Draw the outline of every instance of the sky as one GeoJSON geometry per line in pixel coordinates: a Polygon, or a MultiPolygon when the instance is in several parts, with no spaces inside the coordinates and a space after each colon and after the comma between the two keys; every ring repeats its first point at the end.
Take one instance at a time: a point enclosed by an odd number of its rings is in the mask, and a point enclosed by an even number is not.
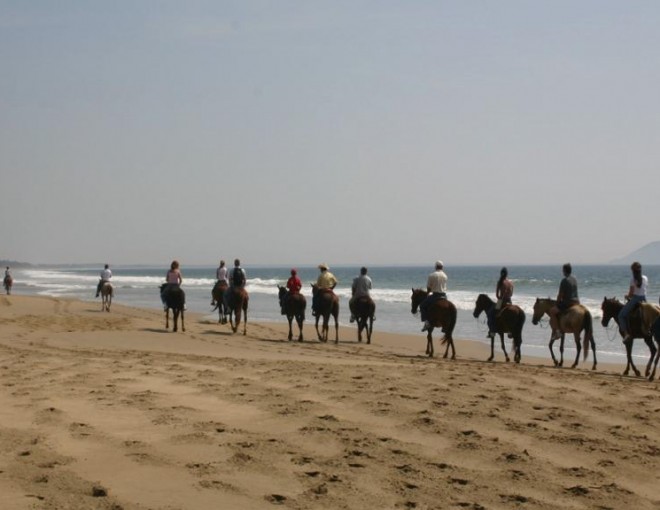
{"type": "Polygon", "coordinates": [[[602,263],[620,257],[660,237],[657,202],[660,175],[660,2],[628,0],[288,1],[18,1],[0,0],[0,258],[35,263],[167,264],[176,257],[184,267],[240,258],[244,264],[432,264],[438,258],[450,264],[602,263]]]}

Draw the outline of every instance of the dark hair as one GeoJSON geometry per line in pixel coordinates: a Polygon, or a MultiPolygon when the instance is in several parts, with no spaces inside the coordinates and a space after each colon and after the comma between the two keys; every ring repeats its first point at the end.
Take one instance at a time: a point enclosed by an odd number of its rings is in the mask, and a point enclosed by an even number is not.
{"type": "Polygon", "coordinates": [[[567,263],[563,265],[563,273],[567,276],[571,275],[572,271],[572,267],[570,263],[567,263]]]}
{"type": "Polygon", "coordinates": [[[105,269],[108,269],[109,267],[109,265],[107,264],[105,264],[105,269]]]}
{"type": "Polygon", "coordinates": [[[367,268],[363,266],[362,268],[361,266],[360,272],[362,275],[366,275],[367,273],[367,268]]]}
{"type": "Polygon", "coordinates": [[[507,277],[508,275],[508,271],[506,267],[502,267],[501,271],[500,272],[500,277],[497,283],[497,284],[496,288],[499,289],[502,285],[504,281],[507,277]]]}
{"type": "Polygon", "coordinates": [[[237,257],[237,259],[235,259],[234,264],[236,267],[240,266],[240,261],[237,257]]]}
{"type": "Polygon", "coordinates": [[[633,277],[638,288],[642,287],[642,267],[640,263],[638,262],[634,262],[631,266],[632,274],[633,272],[633,277]]]}

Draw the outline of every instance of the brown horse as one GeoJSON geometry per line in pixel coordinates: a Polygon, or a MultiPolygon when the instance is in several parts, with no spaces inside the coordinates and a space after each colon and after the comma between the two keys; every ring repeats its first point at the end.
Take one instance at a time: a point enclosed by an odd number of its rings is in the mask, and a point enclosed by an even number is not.
{"type": "Polygon", "coordinates": [[[181,316],[181,327],[182,331],[185,331],[184,317],[185,303],[185,292],[178,285],[164,284],[160,286],[161,292],[161,296],[163,296],[166,307],[165,313],[166,315],[166,329],[169,329],[169,310],[172,309],[173,319],[173,330],[175,333],[178,329],[178,317],[181,316]],[[165,289],[165,295],[162,294],[165,289]]]}
{"type": "Polygon", "coordinates": [[[329,320],[331,314],[333,316],[335,324],[335,344],[338,344],[338,325],[339,303],[339,299],[332,289],[319,289],[316,284],[312,284],[312,288],[313,296],[318,296],[318,307],[316,311],[315,327],[319,341],[324,342],[328,342],[329,330],[329,320]],[[321,317],[323,317],[322,332],[319,331],[318,324],[321,317]]]}
{"type": "Polygon", "coordinates": [[[349,301],[349,305],[351,313],[356,319],[358,330],[358,342],[362,342],[362,332],[365,331],[367,339],[367,344],[371,344],[371,339],[373,327],[373,323],[375,314],[375,302],[368,296],[362,296],[353,300],[352,305],[349,301]]]}
{"type": "MultiPolygon", "coordinates": [[[[593,326],[591,314],[587,308],[582,305],[578,304],[570,307],[559,315],[559,328],[561,332],[560,351],[560,358],[558,361],[554,355],[553,346],[555,340],[551,338],[549,345],[551,354],[555,367],[563,367],[563,358],[565,333],[573,333],[577,351],[575,360],[571,368],[575,368],[579,364],[580,352],[584,351],[584,360],[587,360],[590,345],[593,353],[593,361],[592,370],[595,370],[597,365],[595,341],[593,335],[593,326]],[[584,330],[585,333],[582,345],[580,341],[580,333],[584,330]]],[[[540,320],[544,314],[549,314],[550,310],[556,305],[557,301],[549,298],[537,298],[534,307],[532,322],[535,325],[539,324],[540,320]]]]}
{"type": "Polygon", "coordinates": [[[287,296],[288,290],[284,287],[278,285],[278,294],[280,305],[283,308],[288,321],[289,328],[288,339],[290,342],[293,338],[292,325],[294,317],[299,327],[299,334],[298,341],[303,343],[303,323],[305,319],[306,301],[305,296],[299,293],[291,294],[287,296]]]}
{"type": "Polygon", "coordinates": [[[233,332],[236,333],[239,327],[241,320],[241,311],[244,315],[244,322],[243,335],[246,335],[247,318],[247,314],[249,297],[247,291],[242,287],[233,287],[228,290],[228,295],[225,303],[229,317],[230,325],[233,332]]]}
{"type": "MultiPolygon", "coordinates": [[[[442,327],[443,334],[442,343],[447,345],[443,358],[447,358],[450,347],[452,354],[451,359],[455,359],[455,349],[452,334],[456,324],[457,316],[457,311],[455,305],[450,301],[446,299],[440,299],[431,305],[428,310],[429,320],[431,326],[427,333],[427,342],[426,353],[429,357],[433,357],[434,351],[432,337],[432,332],[435,327],[442,327]]],[[[412,289],[412,294],[411,299],[412,305],[411,314],[416,314],[419,306],[428,295],[427,290],[417,289],[412,289]]]]}
{"type": "MultiPolygon", "coordinates": [[[[524,311],[518,306],[510,304],[504,305],[498,313],[495,309],[496,303],[489,297],[485,294],[480,294],[477,298],[473,315],[477,319],[483,311],[487,314],[492,313],[496,313],[496,327],[495,332],[500,335],[502,349],[507,363],[510,360],[505,347],[504,334],[506,333],[510,334],[513,340],[514,360],[518,364],[521,358],[522,330],[526,319],[524,311]]],[[[494,336],[491,339],[491,354],[487,361],[492,361],[494,358],[494,345],[495,341],[494,336]]]]}
{"type": "MultiPolygon", "coordinates": [[[[651,334],[648,329],[643,327],[639,307],[635,307],[628,316],[629,331],[632,336],[631,340],[623,342],[626,349],[627,361],[627,366],[622,375],[628,375],[631,367],[636,376],[640,376],[639,370],[635,367],[632,357],[632,349],[634,338],[643,338],[649,348],[651,355],[646,368],[645,376],[649,377],[651,373],[651,367],[655,356],[657,352],[651,334]]],[[[624,305],[618,299],[605,297],[601,305],[602,314],[603,314],[601,323],[603,327],[607,327],[612,318],[619,326],[619,314],[624,305]]],[[[619,335],[621,331],[619,327],[619,335]]]]}
{"type": "Polygon", "coordinates": [[[7,295],[10,295],[11,293],[12,288],[13,284],[13,278],[10,276],[12,275],[8,275],[4,277],[3,284],[4,287],[7,295]]]}
{"type": "Polygon", "coordinates": [[[226,282],[217,281],[212,290],[212,298],[215,305],[212,311],[218,310],[219,314],[219,323],[223,324],[227,324],[227,309],[224,302],[224,294],[228,286],[226,282]]]}
{"type": "Polygon", "coordinates": [[[114,298],[114,290],[112,284],[107,281],[103,283],[101,288],[102,306],[102,311],[106,311],[109,312],[113,296],[114,298]]]}

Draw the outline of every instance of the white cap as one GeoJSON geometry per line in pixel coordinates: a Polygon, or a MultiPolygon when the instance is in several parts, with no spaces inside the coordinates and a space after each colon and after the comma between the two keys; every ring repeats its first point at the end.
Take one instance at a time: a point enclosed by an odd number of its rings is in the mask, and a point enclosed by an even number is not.
{"type": "Polygon", "coordinates": [[[444,267],[444,265],[442,261],[441,260],[437,260],[435,263],[436,268],[440,268],[444,267]]]}

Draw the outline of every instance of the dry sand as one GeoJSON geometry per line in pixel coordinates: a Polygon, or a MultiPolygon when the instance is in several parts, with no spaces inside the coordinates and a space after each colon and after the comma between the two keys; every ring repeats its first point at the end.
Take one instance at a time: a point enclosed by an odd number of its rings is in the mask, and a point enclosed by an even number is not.
{"type": "Polygon", "coordinates": [[[375,333],[373,345],[357,344],[355,329],[341,329],[339,345],[317,343],[307,321],[305,343],[289,343],[283,324],[248,324],[248,337],[230,334],[229,327],[205,322],[189,313],[186,333],[165,332],[162,312],[114,306],[111,313],[101,313],[100,304],[50,298],[4,296],[0,298],[0,509],[259,509],[279,507],[297,509],[387,509],[595,508],[660,509],[660,383],[620,377],[621,366],[590,371],[588,363],[575,370],[550,368],[548,360],[523,357],[523,364],[489,363],[483,343],[458,342],[458,360],[426,359],[424,334],[409,336],[375,333]]]}

